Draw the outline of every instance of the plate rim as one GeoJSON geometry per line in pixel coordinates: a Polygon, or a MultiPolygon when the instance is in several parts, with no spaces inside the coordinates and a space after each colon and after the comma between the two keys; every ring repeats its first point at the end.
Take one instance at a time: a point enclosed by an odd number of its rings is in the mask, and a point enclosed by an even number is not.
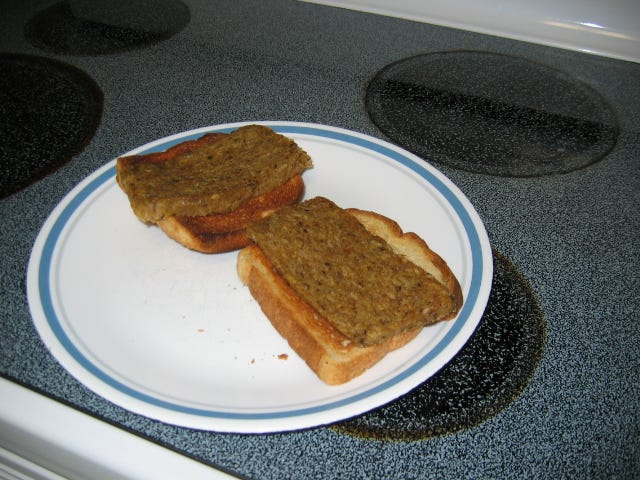
{"type": "Polygon", "coordinates": [[[102,371],[79,351],[62,328],[52,305],[50,279],[55,247],[73,214],[99,189],[115,179],[115,158],[88,175],[70,190],[49,214],[38,234],[32,250],[27,271],[27,290],[29,306],[33,322],[41,338],[54,357],[74,378],[97,394],[129,411],[170,423],[199,429],[243,433],[259,433],[294,430],[327,424],[364,412],[391,401],[407,392],[436,373],[461,350],[479,323],[487,303],[491,287],[493,268],[491,248],[485,226],[476,210],[461,190],[439,170],[423,159],[387,141],[365,134],[337,127],[314,123],[283,121],[243,121],[197,128],[160,138],[133,149],[122,155],[130,155],[164,150],[172,145],[206,133],[230,131],[247,124],[261,124],[270,126],[280,133],[325,138],[374,151],[409,168],[443,196],[462,224],[471,253],[472,262],[469,289],[461,310],[451,327],[439,341],[415,362],[383,382],[365,390],[328,403],[290,410],[262,412],[228,412],[203,409],[172,403],[135,390],[102,371]],[[166,411],[169,415],[150,415],[105,395],[104,390],[94,385],[95,381],[122,394],[138,407],[152,406],[154,410],[166,411]],[[73,372],[77,366],[93,377],[90,382],[73,372]],[[355,411],[349,408],[368,399],[374,399],[370,404],[355,411]],[[434,370],[424,378],[418,374],[429,365],[434,370]],[[460,345],[452,352],[446,352],[456,340],[460,345]],[[206,419],[206,426],[189,419],[206,419]],[[282,419],[289,419],[288,425],[282,425],[282,419]],[[70,361],[75,363],[71,369],[66,363],[70,361]]]}

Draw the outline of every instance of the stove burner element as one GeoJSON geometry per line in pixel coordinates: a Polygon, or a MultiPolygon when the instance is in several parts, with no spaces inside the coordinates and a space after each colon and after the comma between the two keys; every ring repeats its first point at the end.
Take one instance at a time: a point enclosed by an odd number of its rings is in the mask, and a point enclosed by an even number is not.
{"type": "Polygon", "coordinates": [[[25,27],[25,38],[35,46],[49,52],[60,54],[85,55],[94,55],[118,53],[145,47],[169,38],[189,24],[190,16],[189,8],[178,0],[114,0],[107,2],[99,0],[69,0],[55,4],[40,12],[29,21],[25,27]]]}
{"type": "Polygon", "coordinates": [[[603,158],[615,145],[618,133],[617,119],[605,100],[592,88],[561,71],[517,57],[474,51],[453,51],[425,54],[405,59],[389,65],[378,72],[367,88],[365,104],[372,121],[393,141],[425,159],[463,170],[492,175],[522,177],[562,173],[585,167],[603,158]]]}
{"type": "Polygon", "coordinates": [[[0,58],[0,131],[4,133],[0,146],[0,199],[10,195],[51,173],[69,160],[86,146],[93,136],[101,118],[103,103],[103,94],[94,81],[83,72],[65,63],[35,56],[11,54],[2,54],[0,58]]]}
{"type": "Polygon", "coordinates": [[[0,130],[2,137],[0,144],[0,199],[10,195],[52,172],[70,160],[72,156],[81,151],[91,139],[97,128],[102,114],[102,91],[84,72],[64,63],[36,56],[0,54],[0,130]]]}
{"type": "Polygon", "coordinates": [[[371,439],[415,441],[455,432],[478,424],[500,412],[520,394],[528,383],[544,350],[546,334],[544,317],[529,283],[505,256],[494,250],[494,273],[492,289],[486,309],[478,329],[456,357],[433,377],[396,401],[355,418],[334,424],[331,428],[346,433],[371,439]]]}

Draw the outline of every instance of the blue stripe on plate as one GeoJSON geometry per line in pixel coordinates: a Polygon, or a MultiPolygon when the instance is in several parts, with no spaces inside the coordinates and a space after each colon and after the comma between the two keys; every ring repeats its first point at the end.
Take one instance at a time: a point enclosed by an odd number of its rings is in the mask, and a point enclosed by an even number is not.
{"type": "MultiPolygon", "coordinates": [[[[96,366],[79,351],[64,330],[54,309],[50,279],[54,250],[70,218],[89,196],[115,175],[115,166],[104,171],[76,194],[56,219],[45,241],[39,266],[38,279],[41,304],[51,329],[66,351],[85,369],[102,382],[126,395],[146,403],[172,411],[190,415],[227,419],[258,420],[275,419],[312,414],[344,406],[356,402],[385,390],[409,377],[427,365],[453,341],[467,322],[478,298],[482,280],[483,262],[482,249],[478,233],[470,216],[458,197],[434,174],[402,153],[373,141],[344,132],[329,130],[314,126],[268,124],[276,131],[286,134],[299,134],[332,139],[374,151],[404,165],[418,174],[441,193],[457,213],[469,238],[472,258],[472,274],[469,293],[453,326],[435,347],[413,365],[386,382],[371,389],[338,401],[314,407],[278,412],[252,413],[236,413],[194,408],[165,401],[134,389],[118,381],[96,366]]],[[[194,134],[158,144],[138,153],[143,154],[164,150],[180,142],[198,137],[207,132],[194,134]]],[[[213,132],[229,132],[235,128],[222,128],[209,130],[213,132]]]]}

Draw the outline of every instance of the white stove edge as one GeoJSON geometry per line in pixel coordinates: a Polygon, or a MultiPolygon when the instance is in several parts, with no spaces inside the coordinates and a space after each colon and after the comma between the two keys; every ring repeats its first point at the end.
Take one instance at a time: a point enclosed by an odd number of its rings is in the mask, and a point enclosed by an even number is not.
{"type": "Polygon", "coordinates": [[[40,480],[65,479],[173,479],[178,478],[218,480],[227,480],[235,477],[210,467],[48,398],[33,391],[0,377],[0,397],[2,405],[0,409],[0,479],[36,479],[40,480]]]}
{"type": "Polygon", "coordinates": [[[497,0],[491,1],[459,0],[301,0],[310,3],[314,3],[383,15],[498,36],[533,43],[640,63],[640,3],[636,0],[611,0],[607,2],[596,0],[568,0],[561,2],[554,0],[497,0]]]}

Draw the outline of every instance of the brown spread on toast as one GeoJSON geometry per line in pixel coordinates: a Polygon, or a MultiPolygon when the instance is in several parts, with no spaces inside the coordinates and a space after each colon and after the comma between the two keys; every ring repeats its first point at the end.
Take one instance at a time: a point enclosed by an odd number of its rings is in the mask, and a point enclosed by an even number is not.
{"type": "Polygon", "coordinates": [[[317,197],[294,206],[287,207],[248,227],[247,234],[265,254],[271,263],[294,291],[349,340],[366,347],[379,344],[405,332],[455,316],[462,302],[438,279],[403,256],[396,254],[385,240],[369,232],[355,216],[325,198],[317,197]]]}
{"type": "Polygon", "coordinates": [[[231,212],[252,198],[262,195],[284,184],[289,180],[312,166],[311,157],[292,140],[262,125],[248,125],[239,128],[229,134],[208,134],[195,141],[185,142],[166,151],[155,154],[121,157],[117,163],[117,181],[128,196],[134,213],[143,221],[156,222],[166,217],[179,216],[201,216],[231,212]]]}

